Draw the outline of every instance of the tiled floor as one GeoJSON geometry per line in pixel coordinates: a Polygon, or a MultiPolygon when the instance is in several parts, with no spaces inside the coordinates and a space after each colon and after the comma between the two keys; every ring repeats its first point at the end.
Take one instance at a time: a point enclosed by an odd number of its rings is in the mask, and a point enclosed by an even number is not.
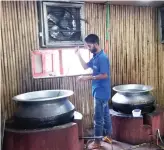
{"type": "MultiPolygon", "coordinates": [[[[102,148],[98,150],[134,150],[132,149],[139,150],[159,150],[161,149],[153,145],[148,144],[144,145],[141,146],[137,148],[138,147],[134,146],[124,143],[116,141],[114,141],[112,145],[111,145],[107,143],[102,142],[102,148]]],[[[89,143],[88,150],[91,148],[92,142],[90,145],[89,143]]],[[[96,150],[95,148],[94,150],[96,150]]]]}

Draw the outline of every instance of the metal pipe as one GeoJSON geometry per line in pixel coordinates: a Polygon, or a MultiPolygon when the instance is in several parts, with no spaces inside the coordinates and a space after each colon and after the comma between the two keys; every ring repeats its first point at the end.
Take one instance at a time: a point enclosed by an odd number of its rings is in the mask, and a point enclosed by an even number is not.
{"type": "Polygon", "coordinates": [[[79,137],[79,139],[87,139],[85,140],[94,139],[98,139],[102,140],[103,138],[103,136],[96,136],[92,137],[79,137]]]}
{"type": "MultiPolygon", "coordinates": [[[[157,130],[157,138],[159,138],[162,144],[164,144],[164,143],[162,139],[160,134],[160,130],[158,128],[157,130]]],[[[158,140],[159,139],[157,139],[157,140],[158,140]]]]}

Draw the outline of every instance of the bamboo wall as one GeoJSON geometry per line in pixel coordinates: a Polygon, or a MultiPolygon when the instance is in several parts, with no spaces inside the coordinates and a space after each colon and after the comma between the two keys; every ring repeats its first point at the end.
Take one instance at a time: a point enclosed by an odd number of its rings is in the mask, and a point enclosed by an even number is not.
{"type": "MultiPolygon", "coordinates": [[[[84,124],[86,128],[90,127],[92,123],[93,106],[91,94],[91,83],[86,83],[79,85],[76,84],[76,77],[70,77],[47,79],[32,79],[30,51],[38,48],[38,31],[36,2],[7,2],[2,2],[2,26],[1,30],[2,34],[2,57],[1,61],[2,75],[2,79],[1,88],[2,86],[1,102],[2,112],[6,111],[8,117],[14,113],[15,106],[11,99],[14,96],[21,93],[37,90],[52,89],[71,89],[76,93],[71,99],[72,102],[80,112],[82,112],[84,116],[84,124]]],[[[110,49],[107,53],[109,54],[111,60],[112,82],[113,85],[124,83],[141,83],[153,85],[155,89],[154,93],[158,99],[158,103],[164,106],[164,79],[164,62],[162,58],[164,58],[164,45],[160,44],[158,40],[157,27],[157,14],[156,10],[151,8],[123,6],[111,6],[110,18],[111,18],[110,22],[113,29],[110,35],[110,49]]],[[[95,33],[99,35],[101,39],[101,43],[104,48],[105,44],[105,29],[106,23],[105,19],[106,13],[105,6],[98,4],[85,4],[85,13],[86,19],[90,22],[86,26],[86,33],[95,33]]]]}
{"type": "Polygon", "coordinates": [[[112,81],[113,85],[125,83],[140,83],[148,85],[152,85],[154,88],[153,94],[157,97],[157,103],[164,106],[164,59],[163,61],[164,55],[164,44],[161,44],[159,40],[158,29],[158,14],[156,8],[146,7],[121,6],[120,6],[110,6],[110,19],[112,30],[110,37],[110,47],[109,54],[112,66],[111,65],[112,71],[111,69],[112,75],[112,81]]]}
{"type": "MultiPolygon", "coordinates": [[[[2,68],[2,96],[1,100],[2,104],[2,111],[7,111],[7,116],[11,116],[13,113],[15,108],[14,104],[11,99],[15,95],[26,92],[38,90],[53,89],[70,89],[74,91],[75,95],[71,99],[72,103],[75,104],[76,108],[84,115],[84,125],[88,128],[91,124],[92,113],[93,111],[92,106],[91,87],[91,83],[76,84],[76,77],[70,77],[47,79],[34,79],[32,78],[30,54],[32,50],[38,49],[38,45],[39,41],[37,36],[38,34],[37,19],[38,21],[37,15],[36,2],[32,2],[2,2],[2,23],[2,58],[1,62],[2,68]]],[[[104,46],[105,38],[105,17],[105,12],[104,5],[93,5],[89,4],[91,5],[86,5],[86,17],[89,21],[89,24],[86,25],[86,33],[95,32],[103,38],[101,42],[104,46]]]]}

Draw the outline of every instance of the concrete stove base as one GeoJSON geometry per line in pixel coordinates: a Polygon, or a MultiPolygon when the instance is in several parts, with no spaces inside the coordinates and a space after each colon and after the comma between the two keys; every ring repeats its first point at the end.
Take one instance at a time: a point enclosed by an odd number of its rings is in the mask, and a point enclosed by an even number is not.
{"type": "Polygon", "coordinates": [[[120,113],[116,112],[113,110],[112,109],[110,110],[112,119],[113,133],[113,139],[117,140],[118,141],[125,142],[131,144],[139,144],[147,142],[149,142],[155,139],[157,129],[160,129],[161,135],[162,136],[164,136],[164,109],[157,108],[153,113],[147,114],[143,116],[135,118],[131,115],[127,115],[120,113]]]}
{"type": "Polygon", "coordinates": [[[75,115],[74,122],[58,126],[56,126],[52,128],[43,129],[29,130],[19,130],[7,129],[5,130],[4,141],[4,150],[82,150],[84,146],[84,144],[83,140],[79,140],[79,136],[83,136],[82,121],[82,116],[80,113],[76,112],[75,111],[75,115]]]}

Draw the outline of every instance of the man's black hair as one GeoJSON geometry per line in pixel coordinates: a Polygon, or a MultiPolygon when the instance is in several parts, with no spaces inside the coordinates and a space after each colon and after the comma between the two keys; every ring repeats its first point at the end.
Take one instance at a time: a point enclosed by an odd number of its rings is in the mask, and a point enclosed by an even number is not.
{"type": "Polygon", "coordinates": [[[89,34],[85,39],[86,44],[87,43],[96,44],[96,42],[99,46],[99,37],[97,35],[93,34],[89,34]]]}

